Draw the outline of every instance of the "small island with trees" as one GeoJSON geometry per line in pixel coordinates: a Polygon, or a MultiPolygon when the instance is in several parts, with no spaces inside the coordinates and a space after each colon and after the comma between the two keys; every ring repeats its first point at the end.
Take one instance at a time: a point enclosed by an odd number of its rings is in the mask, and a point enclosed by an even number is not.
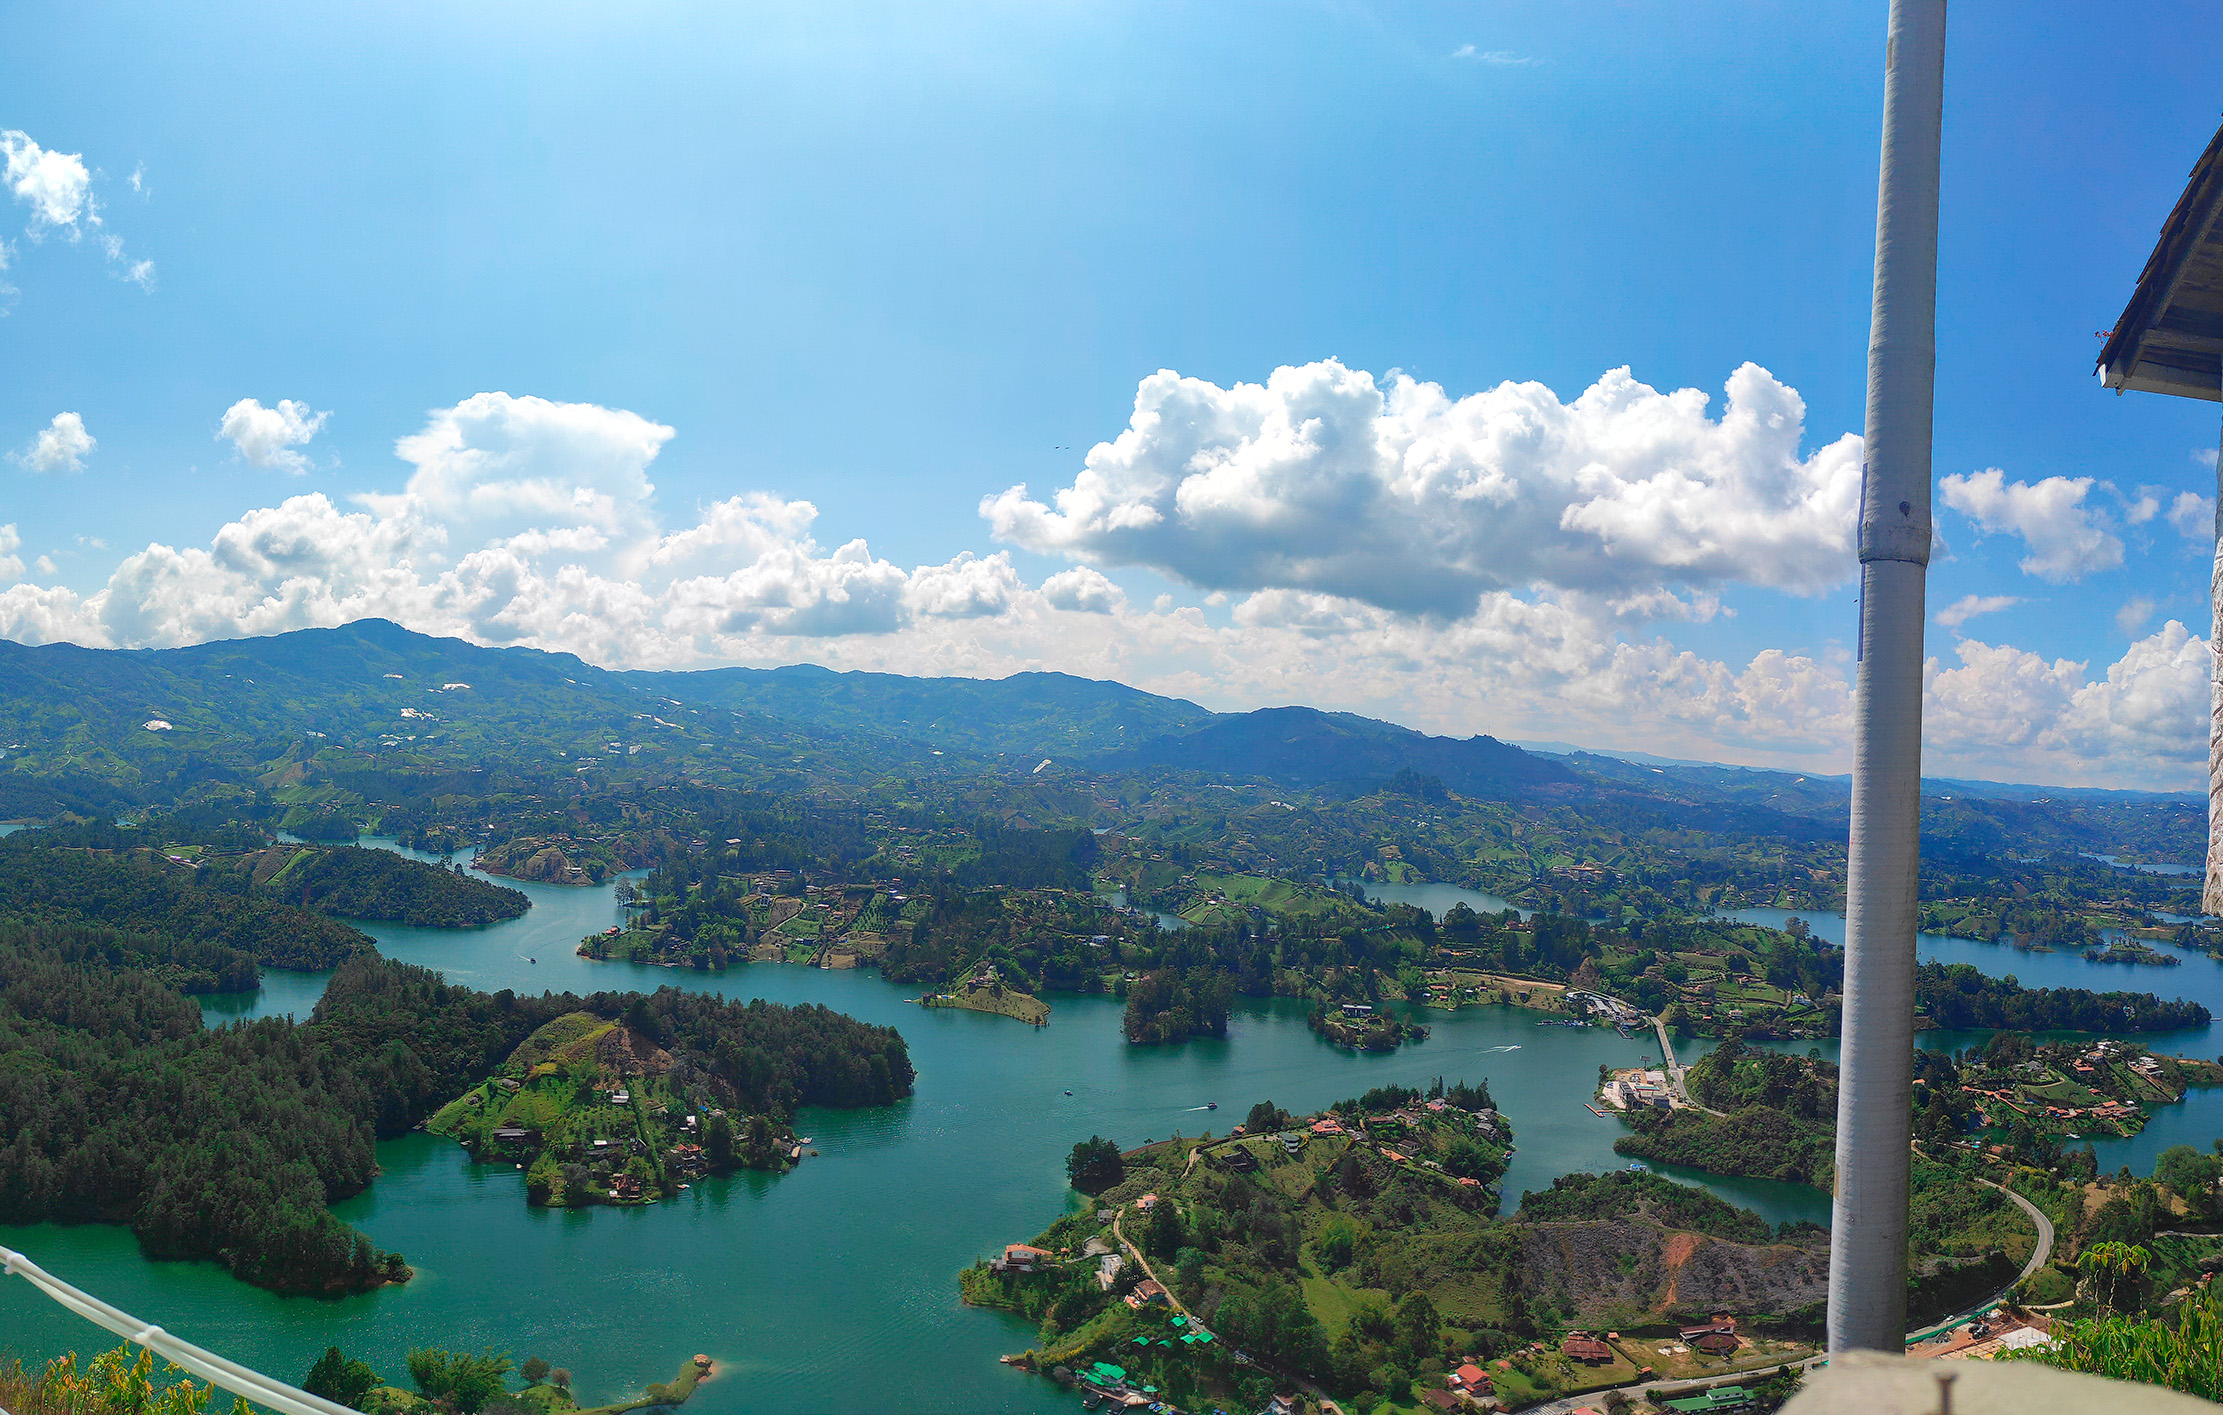
{"type": "Polygon", "coordinates": [[[523,1166],[529,1203],[552,1207],[654,1202],[703,1177],[750,1169],[784,1172],[802,1158],[804,1147],[791,1128],[799,1104],[857,1107],[888,1104],[910,1093],[913,1074],[903,1043],[893,1029],[863,1024],[822,1007],[746,1003],[665,989],[620,1000],[601,994],[537,1027],[489,1075],[434,1113],[424,1128],[457,1139],[478,1159],[523,1166]]]}

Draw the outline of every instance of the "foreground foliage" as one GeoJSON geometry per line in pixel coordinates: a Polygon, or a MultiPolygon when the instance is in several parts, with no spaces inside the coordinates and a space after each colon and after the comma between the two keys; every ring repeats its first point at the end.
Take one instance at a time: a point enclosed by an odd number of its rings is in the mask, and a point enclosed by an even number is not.
{"type": "MultiPolygon", "coordinates": [[[[196,1385],[185,1371],[168,1365],[158,1379],[151,1352],[125,1345],[96,1356],[81,1368],[74,1353],[62,1356],[33,1372],[15,1361],[0,1365],[0,1406],[16,1415],[206,1415],[217,1393],[215,1386],[196,1385]]],[[[228,1408],[230,1415],[250,1415],[246,1401],[235,1397],[228,1408]]]]}
{"type": "Polygon", "coordinates": [[[2139,1318],[2113,1316],[2056,1324],[2051,1345],[2009,1354],[2005,1359],[2030,1360],[2064,1369],[2171,1388],[2212,1401],[2223,1402],[2223,1285],[2211,1280],[2188,1297],[2174,1316],[2139,1318]]]}

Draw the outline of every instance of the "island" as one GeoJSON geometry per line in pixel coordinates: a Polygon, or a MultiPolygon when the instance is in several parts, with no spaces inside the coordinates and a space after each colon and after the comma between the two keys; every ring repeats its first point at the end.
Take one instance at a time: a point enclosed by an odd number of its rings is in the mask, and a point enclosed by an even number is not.
{"type": "Polygon", "coordinates": [[[535,1029],[492,1073],[436,1111],[424,1128],[454,1138],[482,1162],[506,1162],[524,1169],[527,1202],[550,1207],[645,1203],[672,1196],[697,1179],[747,1169],[784,1172],[802,1159],[806,1143],[792,1133],[793,1112],[800,1103],[850,1107],[887,1104],[911,1093],[912,1070],[894,1029],[863,1024],[820,1007],[787,1008],[761,1002],[743,1003],[665,989],[621,1003],[601,995],[535,1029]]]}
{"type": "Polygon", "coordinates": [[[1330,1042],[1362,1051],[1389,1052],[1406,1042],[1426,1040],[1430,1032],[1427,1027],[1379,1010],[1372,1004],[1360,1002],[1342,1002],[1332,1007],[1317,1002],[1307,1015],[1308,1027],[1330,1042]]]}

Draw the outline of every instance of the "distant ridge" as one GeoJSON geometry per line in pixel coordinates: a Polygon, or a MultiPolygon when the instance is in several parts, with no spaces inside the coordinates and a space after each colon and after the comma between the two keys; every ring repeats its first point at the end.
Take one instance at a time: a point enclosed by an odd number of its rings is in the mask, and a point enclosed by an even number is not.
{"type": "Polygon", "coordinates": [[[1124,771],[1158,768],[1264,778],[1292,786],[1313,787],[1343,781],[1381,783],[1409,770],[1464,795],[1503,799],[1553,787],[1580,788],[1583,779],[1566,767],[1486,735],[1463,739],[1430,736],[1407,728],[1351,714],[1326,712],[1306,707],[1281,707],[1220,716],[1190,733],[1159,738],[1133,749],[1101,755],[1086,764],[1100,771],[1124,771]]]}
{"type": "Polygon", "coordinates": [[[1120,683],[1053,672],[1024,671],[1001,679],[926,678],[867,671],[837,671],[810,664],[770,669],[729,668],[620,674],[629,683],[700,705],[761,712],[773,718],[805,721],[834,730],[864,730],[904,737],[989,758],[1029,756],[1068,760],[1128,744],[1183,733],[1212,721],[1216,714],[1194,702],[1158,696],[1120,683]]]}
{"type": "MultiPolygon", "coordinates": [[[[1785,782],[1818,784],[1849,796],[1851,780],[1850,774],[1827,774],[1790,769],[1719,763],[1665,756],[1634,750],[1587,748],[1560,741],[1523,741],[1513,743],[1531,753],[1543,757],[1625,763],[1670,771],[1679,768],[1760,778],[1780,778],[1785,782]]],[[[1992,780],[1924,776],[1921,785],[1925,796],[1954,795],[2005,801],[2030,801],[2042,798],[2129,801],[2143,799],[2204,805],[2208,797],[2202,791],[2160,791],[2131,788],[2080,787],[2001,782],[1992,780]]]]}

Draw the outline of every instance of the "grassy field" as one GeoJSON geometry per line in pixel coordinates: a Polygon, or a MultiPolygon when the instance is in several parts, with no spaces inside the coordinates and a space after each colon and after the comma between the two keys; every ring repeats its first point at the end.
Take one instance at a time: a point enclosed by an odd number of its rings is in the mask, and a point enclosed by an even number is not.
{"type": "Polygon", "coordinates": [[[1032,1024],[1046,1023],[1051,1011],[1049,1005],[1033,995],[1007,988],[998,991],[989,987],[973,987],[942,994],[929,994],[920,1000],[927,1007],[952,1007],[1010,1017],[1032,1024]]]}

